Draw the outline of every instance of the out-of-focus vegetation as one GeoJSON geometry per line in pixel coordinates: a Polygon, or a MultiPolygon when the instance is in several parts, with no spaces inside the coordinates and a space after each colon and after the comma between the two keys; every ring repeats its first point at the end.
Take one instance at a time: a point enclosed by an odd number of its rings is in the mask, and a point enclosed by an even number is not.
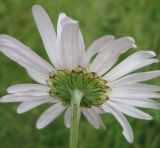
{"type": "MultiPolygon", "coordinates": [[[[138,45],[138,50],[154,50],[157,54],[158,59],[160,56],[160,1],[150,0],[101,0],[41,0],[0,0],[0,33],[12,35],[22,41],[43,57],[47,59],[43,45],[32,17],[31,9],[34,4],[41,4],[48,12],[55,26],[57,21],[58,15],[61,12],[65,12],[71,17],[78,20],[84,36],[87,47],[95,39],[107,34],[112,34],[117,37],[128,36],[134,37],[138,45]]],[[[63,116],[60,117],[43,130],[37,130],[35,127],[35,123],[39,115],[49,106],[43,106],[21,115],[16,115],[16,110],[17,104],[0,104],[0,148],[67,148],[69,143],[69,130],[65,128],[63,121],[63,116]]],[[[129,118],[129,120],[133,128],[135,136],[134,144],[129,144],[122,135],[122,129],[114,118],[110,115],[103,115],[103,119],[107,127],[107,130],[94,130],[82,116],[80,124],[79,147],[82,148],[139,148],[159,148],[160,144],[160,111],[145,110],[151,114],[156,118],[152,121],[145,121],[129,118]]],[[[10,85],[21,83],[28,83],[32,81],[26,73],[25,70],[15,63],[10,60],[0,53],[0,96],[6,94],[5,90],[10,85]]],[[[147,70],[160,69],[160,65],[156,64],[142,70],[147,70]]],[[[150,82],[159,85],[160,85],[160,78],[150,82]]],[[[129,54],[135,50],[130,50],[129,54]]]]}

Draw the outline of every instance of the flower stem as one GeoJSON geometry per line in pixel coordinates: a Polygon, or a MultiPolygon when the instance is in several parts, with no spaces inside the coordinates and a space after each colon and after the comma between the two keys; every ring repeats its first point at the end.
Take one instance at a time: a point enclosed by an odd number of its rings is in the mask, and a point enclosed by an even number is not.
{"type": "Polygon", "coordinates": [[[72,94],[71,109],[71,121],[70,136],[70,148],[77,148],[78,146],[78,134],[79,128],[80,112],[80,102],[83,96],[82,92],[81,92],[77,90],[76,90],[72,93],[70,94],[72,94]]]}

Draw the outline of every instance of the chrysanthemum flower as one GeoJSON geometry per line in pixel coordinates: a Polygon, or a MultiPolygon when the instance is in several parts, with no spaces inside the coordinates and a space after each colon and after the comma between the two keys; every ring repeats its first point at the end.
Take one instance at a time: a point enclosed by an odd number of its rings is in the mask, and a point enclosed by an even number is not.
{"type": "Polygon", "coordinates": [[[102,113],[111,113],[116,118],[123,128],[123,134],[129,142],[133,142],[133,133],[131,127],[124,114],[138,119],[151,120],[152,116],[138,109],[137,107],[160,109],[160,104],[151,98],[160,98],[160,93],[156,93],[160,91],[160,86],[148,85],[149,84],[140,83],[160,76],[160,70],[136,73],[131,73],[143,67],[158,62],[153,51],[138,51],[128,57],[118,64],[117,61],[120,55],[124,53],[130,48],[136,48],[134,39],[130,37],[123,37],[119,39],[116,39],[112,36],[105,36],[93,42],[86,51],[85,49],[84,40],[78,25],[77,21],[73,20],[62,13],[59,16],[57,28],[57,34],[47,14],[43,8],[37,5],[33,6],[33,15],[47,53],[51,61],[52,65],[47,62],[22,43],[14,38],[7,35],[0,35],[0,51],[8,57],[19,64],[26,69],[27,73],[39,84],[19,84],[11,86],[6,90],[9,94],[1,98],[1,102],[21,102],[17,109],[17,113],[23,113],[32,109],[45,103],[50,103],[51,107],[46,110],[40,117],[37,122],[36,127],[39,129],[43,128],[53,121],[59,115],[64,112],[64,121],[66,126],[70,128],[71,114],[71,103],[74,95],[79,97],[80,112],[85,116],[92,126],[96,128],[105,127],[99,115],[102,113]]]}

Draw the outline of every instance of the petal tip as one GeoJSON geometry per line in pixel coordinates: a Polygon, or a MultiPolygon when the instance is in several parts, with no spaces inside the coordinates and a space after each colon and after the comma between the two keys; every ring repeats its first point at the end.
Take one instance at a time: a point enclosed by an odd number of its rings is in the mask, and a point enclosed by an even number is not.
{"type": "Polygon", "coordinates": [[[3,101],[4,100],[0,99],[0,103],[3,103],[3,101]]]}
{"type": "Polygon", "coordinates": [[[0,103],[6,103],[7,102],[5,98],[7,98],[5,96],[0,98],[0,103]]]}
{"type": "Polygon", "coordinates": [[[17,108],[16,112],[19,114],[22,114],[24,112],[18,108],[17,108]]]}
{"type": "Polygon", "coordinates": [[[41,5],[37,4],[36,4],[34,5],[33,5],[32,9],[37,9],[42,8],[41,5]]]}
{"type": "Polygon", "coordinates": [[[66,128],[70,129],[70,125],[66,125],[66,128]]]}
{"type": "Polygon", "coordinates": [[[153,120],[153,119],[152,115],[151,117],[148,117],[148,120],[153,120]]]}
{"type": "Polygon", "coordinates": [[[137,48],[137,45],[135,44],[130,45],[133,47],[131,48],[137,48]]]}
{"type": "Polygon", "coordinates": [[[33,6],[32,9],[32,13],[35,14],[36,13],[37,15],[40,11],[41,12],[45,11],[41,5],[37,4],[33,6]]]}
{"type": "Polygon", "coordinates": [[[40,129],[44,128],[42,125],[42,123],[41,125],[38,121],[36,124],[36,128],[40,130],[40,129]]]}
{"type": "Polygon", "coordinates": [[[9,87],[6,89],[7,93],[13,93],[11,89],[11,87],[9,87]]]}
{"type": "Polygon", "coordinates": [[[106,126],[103,125],[102,127],[105,131],[106,130],[106,126]]]}
{"type": "Polygon", "coordinates": [[[127,37],[131,42],[135,43],[135,39],[132,37],[127,37]]]}
{"type": "Polygon", "coordinates": [[[63,18],[68,16],[63,12],[62,11],[59,15],[59,17],[62,17],[63,18]]]}
{"type": "Polygon", "coordinates": [[[156,56],[156,53],[153,51],[148,51],[151,55],[156,56]]]}
{"type": "Polygon", "coordinates": [[[125,132],[123,130],[123,134],[126,139],[129,143],[133,143],[134,139],[134,136],[133,135],[129,135],[125,132]]]}
{"type": "Polygon", "coordinates": [[[115,36],[113,35],[107,35],[106,38],[107,41],[108,39],[108,38],[112,40],[116,39],[115,38],[115,36]]]}

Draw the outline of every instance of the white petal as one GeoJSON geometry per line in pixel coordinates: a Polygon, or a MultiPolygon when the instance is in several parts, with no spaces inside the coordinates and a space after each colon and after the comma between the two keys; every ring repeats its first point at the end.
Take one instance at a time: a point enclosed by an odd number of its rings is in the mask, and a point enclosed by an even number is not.
{"type": "Polygon", "coordinates": [[[116,86],[123,86],[133,84],[139,82],[141,82],[149,80],[160,76],[160,71],[158,70],[156,71],[143,72],[131,74],[123,77],[122,78],[115,81],[109,84],[113,87],[116,86]]]}
{"type": "Polygon", "coordinates": [[[48,103],[52,100],[50,99],[44,99],[46,100],[33,101],[25,102],[20,104],[17,109],[17,113],[22,114],[20,113],[24,113],[32,109],[45,103],[48,103]]]}
{"type": "Polygon", "coordinates": [[[49,87],[47,85],[35,84],[15,84],[17,85],[13,85],[7,88],[7,92],[10,93],[15,93],[29,91],[39,91],[37,90],[42,91],[44,92],[49,91],[49,87]]]}
{"type": "MultiPolygon", "coordinates": [[[[77,24],[77,21],[71,19],[70,17],[66,16],[66,14],[62,13],[59,15],[57,29],[57,35],[58,41],[57,39],[58,46],[59,54],[61,58],[59,59],[61,59],[60,64],[60,69],[66,69],[67,67],[66,60],[67,58],[65,57],[64,50],[62,47],[61,42],[62,37],[63,33],[64,32],[62,32],[64,28],[68,23],[68,25],[71,24],[77,24]]],[[[79,34],[78,34],[80,39],[82,42],[82,47],[83,45],[82,49],[84,49],[79,51],[82,52],[84,53],[80,53],[80,55],[83,54],[84,56],[85,50],[84,43],[82,35],[79,29],[79,34]]],[[[75,51],[76,53],[77,48],[75,51]]],[[[78,51],[77,54],[79,54],[78,51]]],[[[67,53],[70,54],[72,53],[67,53]]],[[[75,59],[77,56],[76,54],[76,56],[75,59]]]]}
{"type": "Polygon", "coordinates": [[[107,112],[108,112],[112,113],[121,125],[123,128],[123,134],[127,140],[128,142],[132,143],[134,139],[133,132],[131,127],[127,120],[123,114],[119,112],[110,105],[108,104],[106,105],[102,105],[102,108],[107,112]]]}
{"type": "Polygon", "coordinates": [[[37,129],[41,129],[45,127],[49,124],[62,113],[65,109],[65,107],[60,103],[56,103],[58,104],[53,105],[44,112],[37,121],[36,125],[37,129]]]}
{"type": "Polygon", "coordinates": [[[65,19],[66,21],[68,17],[67,17],[65,13],[60,13],[59,18],[58,16],[57,30],[57,37],[58,39],[61,35],[64,24],[65,21],[66,23],[65,19]]]}
{"type": "Polygon", "coordinates": [[[82,38],[82,35],[80,35],[80,30],[79,32],[78,24],[75,24],[71,23],[73,24],[68,24],[64,26],[62,31],[61,38],[61,48],[63,51],[63,60],[64,60],[66,65],[65,68],[70,70],[73,69],[78,66],[81,65],[82,57],[83,59],[85,49],[84,48],[84,42],[82,38]]]}
{"type": "Polygon", "coordinates": [[[36,91],[31,91],[19,92],[15,94],[18,96],[24,96],[29,94],[31,96],[46,96],[50,93],[48,92],[43,92],[38,90],[36,91]]]}
{"type": "Polygon", "coordinates": [[[92,109],[94,109],[98,114],[102,114],[105,113],[103,109],[100,107],[93,106],[92,109]]]}
{"type": "Polygon", "coordinates": [[[10,103],[15,102],[19,102],[30,101],[39,100],[52,99],[52,97],[48,96],[30,96],[29,94],[24,96],[12,95],[8,95],[1,97],[0,102],[6,102],[4,103],[8,102],[6,103],[12,102],[10,103]]]}
{"type": "Polygon", "coordinates": [[[8,57],[22,66],[28,70],[31,69],[29,70],[37,71],[42,74],[47,74],[50,73],[43,68],[30,61],[30,60],[27,56],[23,55],[17,51],[13,48],[8,46],[4,46],[0,45],[0,51],[6,55],[8,57]]]}
{"type": "Polygon", "coordinates": [[[144,98],[138,99],[133,99],[135,98],[131,99],[129,99],[125,98],[127,99],[121,98],[110,98],[110,99],[115,101],[118,102],[128,105],[134,106],[137,107],[147,108],[156,109],[160,109],[160,103],[155,102],[154,100],[148,99],[142,99],[144,98]]]}
{"type": "Polygon", "coordinates": [[[91,125],[97,129],[101,127],[103,127],[105,130],[105,127],[103,123],[103,122],[98,114],[94,109],[90,108],[91,109],[85,108],[84,109],[83,107],[82,112],[87,119],[90,123],[91,125]]]}
{"type": "Polygon", "coordinates": [[[143,67],[156,63],[160,62],[159,61],[158,59],[148,59],[143,62],[144,63],[139,64],[140,69],[142,67],[143,67]]]}
{"type": "Polygon", "coordinates": [[[70,128],[71,122],[71,111],[70,107],[68,107],[65,112],[64,117],[64,122],[66,127],[69,128],[70,128]]]}
{"type": "Polygon", "coordinates": [[[149,91],[156,92],[160,91],[160,86],[152,85],[145,84],[139,83],[133,83],[133,84],[122,86],[115,86],[111,89],[114,90],[112,89],[116,90],[114,89],[125,90],[130,90],[145,91],[149,91]]]}
{"type": "Polygon", "coordinates": [[[16,93],[17,96],[27,96],[29,94],[31,96],[47,96],[49,93],[50,88],[46,85],[34,84],[19,84],[11,86],[7,89],[8,94],[9,93],[16,93]]]}
{"type": "Polygon", "coordinates": [[[27,71],[27,72],[30,77],[37,82],[41,84],[47,84],[47,81],[49,77],[49,75],[45,74],[43,74],[43,75],[37,72],[30,70],[27,71]]]}
{"type": "Polygon", "coordinates": [[[142,67],[140,66],[145,66],[141,63],[144,63],[146,60],[155,56],[155,53],[151,51],[141,51],[137,52],[133,54],[119,64],[108,73],[104,76],[105,79],[110,82],[115,80],[127,74],[140,68],[142,67]]]}
{"type": "Polygon", "coordinates": [[[97,72],[101,75],[108,71],[116,62],[118,59],[121,53],[125,52],[126,51],[130,48],[134,48],[135,47],[134,40],[129,37],[123,37],[125,38],[121,38],[107,44],[103,50],[97,55],[92,64],[91,69],[92,71],[97,72]]]}
{"type": "Polygon", "coordinates": [[[106,36],[104,36],[94,41],[89,47],[86,52],[84,62],[85,64],[84,65],[89,63],[90,59],[97,53],[101,51],[99,50],[103,48],[101,47],[107,46],[105,45],[112,41],[114,41],[114,36],[108,35],[106,36]]]}
{"type": "Polygon", "coordinates": [[[68,24],[75,23],[77,23],[77,21],[73,20],[64,13],[60,13],[58,20],[57,29],[57,37],[59,38],[60,37],[64,26],[68,24]]]}
{"type": "Polygon", "coordinates": [[[0,37],[0,46],[6,46],[12,48],[12,53],[15,52],[22,57],[27,60],[31,63],[42,69],[43,69],[48,72],[50,72],[54,71],[54,68],[49,64],[42,58],[34,52],[28,47],[16,39],[10,36],[1,34],[0,37]]]}
{"type": "Polygon", "coordinates": [[[104,110],[100,107],[93,107],[93,105],[90,109],[90,111],[94,113],[96,115],[97,119],[98,121],[99,119],[100,125],[103,129],[106,129],[106,127],[103,122],[99,114],[105,113],[104,112],[104,110]]]}
{"type": "Polygon", "coordinates": [[[145,113],[142,111],[132,106],[129,106],[115,101],[111,100],[106,103],[108,103],[114,107],[114,108],[127,115],[135,118],[147,120],[152,120],[153,119],[152,116],[148,115],[150,114],[145,113]]]}
{"type": "Polygon", "coordinates": [[[23,67],[27,69],[29,72],[29,74],[31,77],[32,78],[36,81],[40,83],[46,84],[46,80],[48,79],[48,72],[44,69],[37,65],[34,65],[36,64],[30,62],[30,58],[29,60],[28,57],[23,57],[21,54],[16,51],[14,51],[14,49],[10,47],[4,46],[2,47],[1,45],[0,50],[2,52],[8,57],[19,64],[23,67]],[[35,74],[36,76],[33,75],[35,74]],[[40,78],[42,79],[39,79],[40,78]]]}
{"type": "Polygon", "coordinates": [[[55,31],[52,23],[48,15],[44,9],[40,6],[38,5],[34,5],[32,9],[32,11],[34,18],[35,21],[40,34],[44,45],[48,55],[51,61],[55,66],[57,69],[59,66],[59,60],[57,46],[57,40],[55,31]]]}
{"type": "Polygon", "coordinates": [[[123,98],[133,98],[137,99],[144,98],[160,98],[160,94],[149,91],[145,92],[147,91],[137,90],[126,90],[112,89],[112,91],[110,97],[113,98],[111,97],[116,98],[114,97],[123,98]]]}

